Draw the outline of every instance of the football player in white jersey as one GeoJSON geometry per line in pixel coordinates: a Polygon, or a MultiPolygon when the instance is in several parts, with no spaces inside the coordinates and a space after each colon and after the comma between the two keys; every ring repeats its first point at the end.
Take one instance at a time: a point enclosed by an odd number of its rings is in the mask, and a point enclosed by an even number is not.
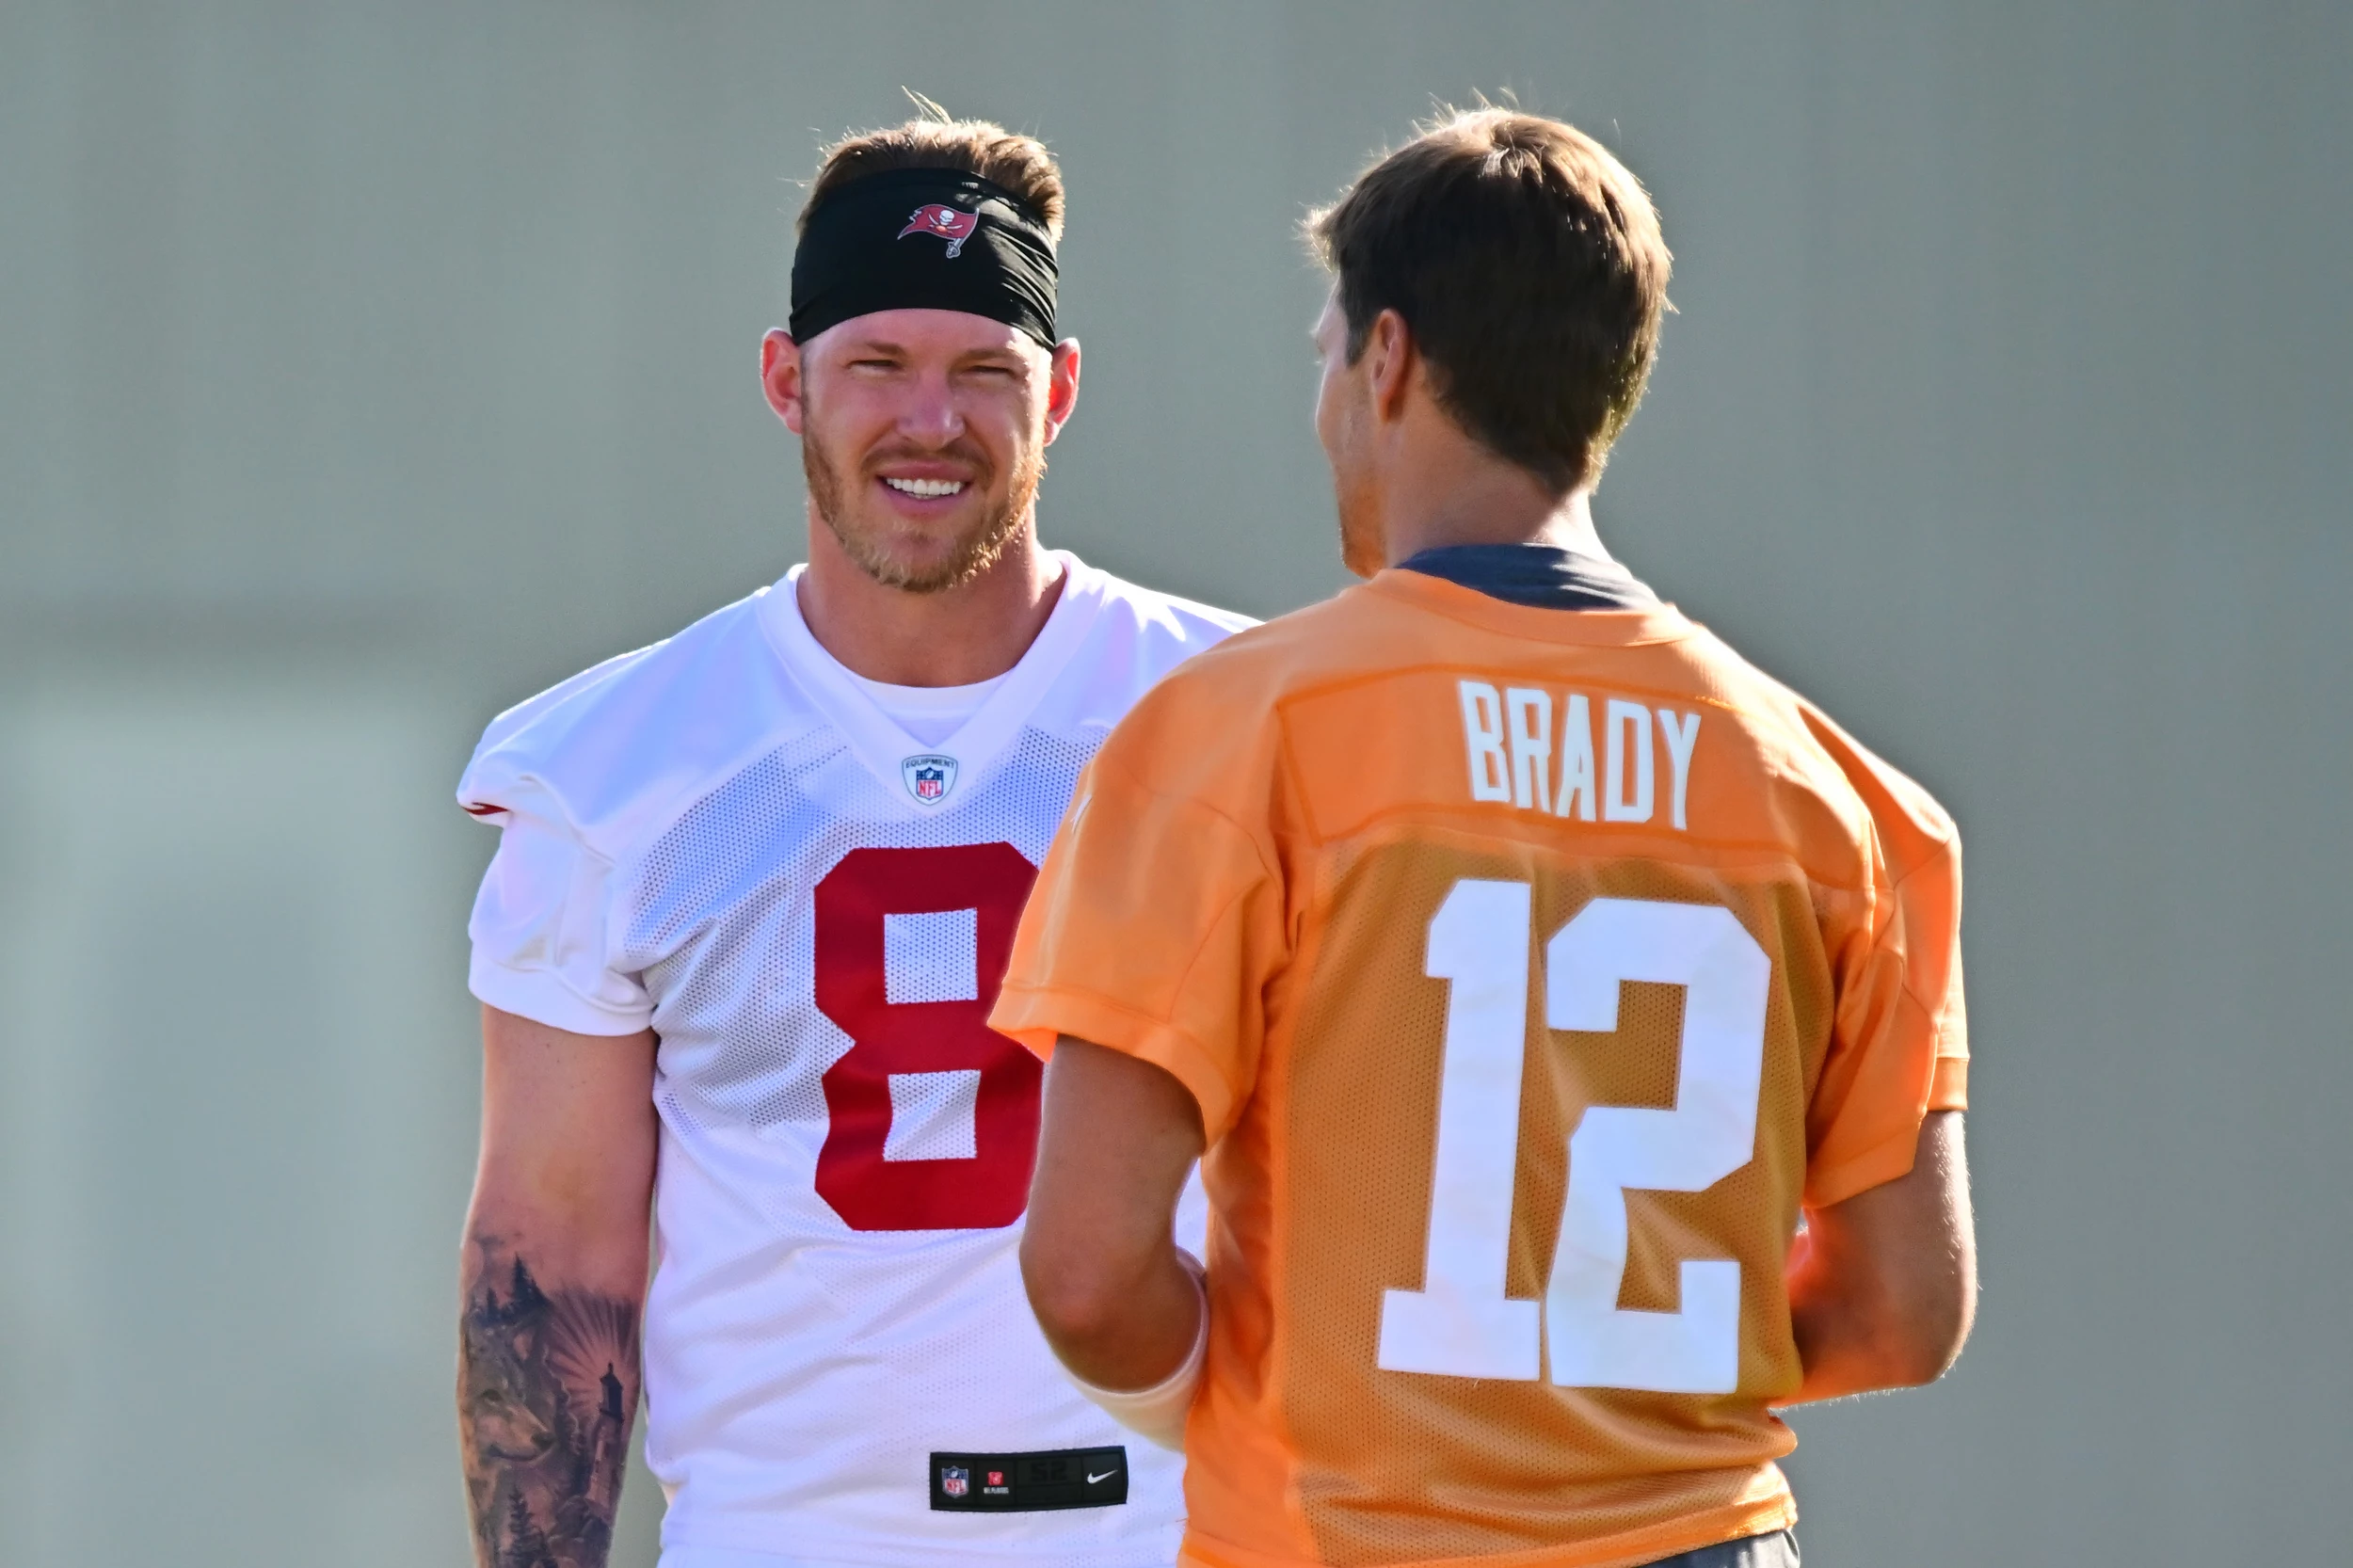
{"type": "Polygon", "coordinates": [[[649,1463],[667,1493],[663,1568],[965,1562],[1128,1568],[1173,1561],[1182,1524],[1177,1456],[1137,1444],[1071,1387],[1026,1306],[1016,1256],[1037,1135],[1039,1063],[985,1024],[1023,902],[1081,768],[1113,723],[1165,671],[1247,620],[1128,584],[1038,543],[1032,512],[1046,449],[1074,408],[1080,354],[1052,322],[1063,185],[1045,148],[994,125],[938,118],[848,139],[827,151],[800,223],[790,330],[765,339],[761,379],[776,412],[801,437],[809,492],[808,562],[659,645],[606,662],[496,718],[461,781],[460,803],[503,830],[469,928],[487,1038],[483,1144],[465,1251],[459,1407],[478,1561],[492,1568],[584,1568],[604,1562],[643,1359],[649,1463]]]}

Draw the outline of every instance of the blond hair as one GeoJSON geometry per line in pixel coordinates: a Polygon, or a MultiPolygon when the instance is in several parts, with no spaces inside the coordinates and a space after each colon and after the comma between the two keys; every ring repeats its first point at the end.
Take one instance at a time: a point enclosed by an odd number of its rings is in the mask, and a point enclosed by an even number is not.
{"type": "Polygon", "coordinates": [[[863,176],[898,168],[952,168],[982,177],[1017,196],[1045,225],[1049,239],[1060,242],[1066,200],[1061,172],[1053,154],[1037,139],[987,120],[955,119],[934,101],[910,91],[920,115],[894,127],[850,134],[824,148],[800,219],[805,229],[808,214],[829,193],[863,176]]]}

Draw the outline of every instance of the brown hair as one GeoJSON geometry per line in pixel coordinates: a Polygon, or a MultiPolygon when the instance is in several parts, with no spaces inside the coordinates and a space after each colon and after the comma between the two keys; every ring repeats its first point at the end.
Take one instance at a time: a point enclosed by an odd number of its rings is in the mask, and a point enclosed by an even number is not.
{"type": "Polygon", "coordinates": [[[804,228],[808,211],[832,190],[866,175],[900,168],[952,168],[980,176],[1012,192],[1032,210],[1045,226],[1049,238],[1058,243],[1062,233],[1065,202],[1061,172],[1052,153],[1039,141],[987,120],[952,119],[938,104],[910,91],[920,114],[898,126],[849,135],[824,149],[800,220],[804,228]]]}
{"type": "Polygon", "coordinates": [[[1601,144],[1565,123],[1503,107],[1453,113],[1370,168],[1332,205],[1310,216],[1305,231],[1320,259],[1335,271],[1353,363],[1382,311],[1396,310],[1429,364],[1440,406],[1473,438],[1562,494],[1598,478],[1609,446],[1636,410],[1655,357],[1672,259],[1648,196],[1638,180],[1601,144]]]}

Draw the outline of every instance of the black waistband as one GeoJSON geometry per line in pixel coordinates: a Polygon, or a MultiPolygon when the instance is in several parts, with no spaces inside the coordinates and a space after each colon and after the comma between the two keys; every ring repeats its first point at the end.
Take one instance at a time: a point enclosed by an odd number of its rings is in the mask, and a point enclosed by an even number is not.
{"type": "Polygon", "coordinates": [[[1124,1505],[1128,1496],[1128,1467],[1125,1447],[1116,1447],[1025,1452],[982,1453],[934,1452],[930,1456],[931,1508],[940,1512],[1030,1512],[1124,1505]]]}

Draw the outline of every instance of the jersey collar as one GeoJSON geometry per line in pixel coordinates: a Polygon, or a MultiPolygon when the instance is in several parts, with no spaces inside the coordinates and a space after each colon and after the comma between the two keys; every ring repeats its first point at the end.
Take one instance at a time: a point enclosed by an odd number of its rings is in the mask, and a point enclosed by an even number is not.
{"type": "Polygon", "coordinates": [[[996,690],[956,732],[936,747],[920,744],[873,701],[852,674],[812,636],[797,605],[797,583],[806,566],[796,565],[762,597],[759,613],[764,633],[793,681],[846,742],[849,748],[909,815],[925,815],[960,803],[1009,752],[1027,721],[1084,642],[1106,600],[1106,578],[1066,551],[1048,552],[1063,570],[1061,593],[1045,625],[996,690]],[[927,783],[939,791],[928,798],[917,792],[927,783]]]}
{"type": "Polygon", "coordinates": [[[1561,609],[1513,603],[1420,571],[1393,567],[1378,573],[1359,589],[1481,628],[1535,641],[1588,646],[1631,646],[1670,641],[1694,634],[1700,629],[1672,604],[1660,602],[1635,609],[1561,609]]]}

